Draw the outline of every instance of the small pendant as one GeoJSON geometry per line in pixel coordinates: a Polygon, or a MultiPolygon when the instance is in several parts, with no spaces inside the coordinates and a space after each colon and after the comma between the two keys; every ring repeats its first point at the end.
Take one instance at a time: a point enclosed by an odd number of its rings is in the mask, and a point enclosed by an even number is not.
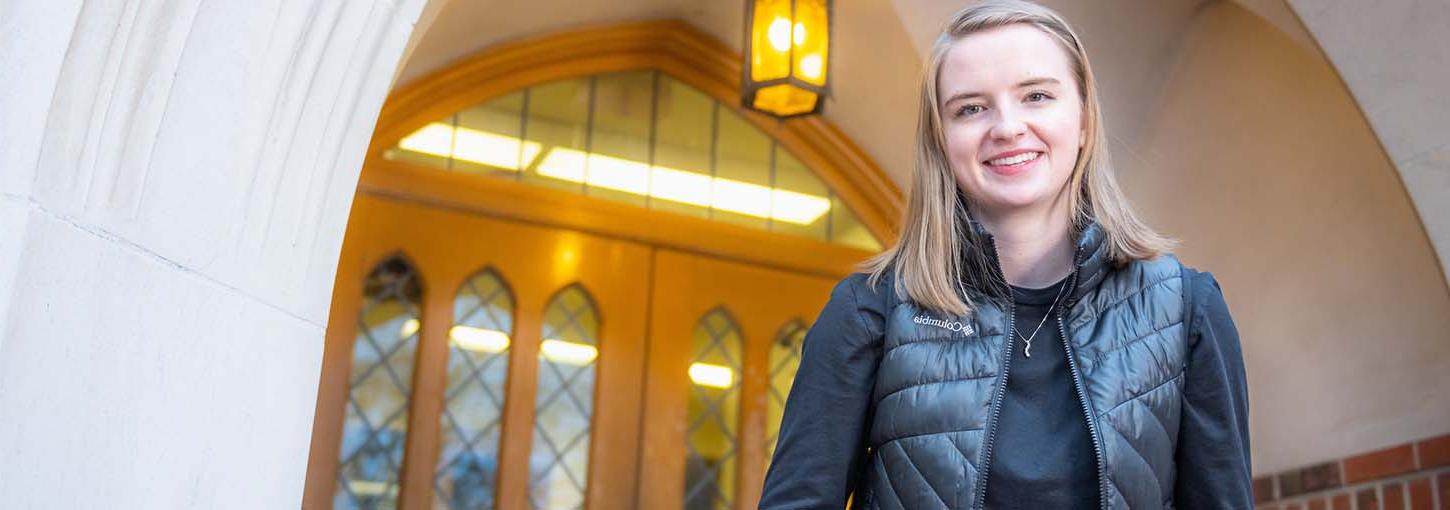
{"type": "Polygon", "coordinates": [[[1024,353],[1027,358],[1030,358],[1030,355],[1031,341],[1029,338],[1026,342],[1024,349],[1024,353]]]}

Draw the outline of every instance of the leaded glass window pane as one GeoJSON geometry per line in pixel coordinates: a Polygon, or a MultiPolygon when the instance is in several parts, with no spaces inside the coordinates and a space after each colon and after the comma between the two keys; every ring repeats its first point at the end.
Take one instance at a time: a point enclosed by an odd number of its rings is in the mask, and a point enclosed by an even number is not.
{"type": "Polygon", "coordinates": [[[596,366],[599,350],[599,315],[593,300],[581,287],[574,285],[561,290],[545,308],[539,352],[538,385],[536,391],[534,431],[530,460],[529,501],[533,509],[583,509],[587,485],[591,426],[596,366]]]}
{"type": "Polygon", "coordinates": [[[585,193],[586,161],[588,153],[589,111],[592,100],[592,78],[579,78],[545,84],[527,89],[524,130],[526,150],[537,151],[539,155],[530,167],[519,176],[525,183],[577,193],[585,193]]]}
{"type": "Polygon", "coordinates": [[[388,159],[508,179],[652,209],[720,221],[763,230],[845,244],[874,251],[881,247],[856,217],[809,168],[739,114],[737,108],[719,102],[687,84],[656,71],[628,71],[568,79],[537,85],[486,102],[425,125],[383,153],[388,159]]]}
{"type": "Polygon", "coordinates": [[[689,370],[689,391],[686,436],[686,471],[684,493],[684,508],[688,510],[727,510],[733,508],[736,494],[736,463],[743,342],[736,323],[725,310],[717,308],[703,316],[697,323],[692,336],[693,353],[689,370]]]}
{"type": "Polygon", "coordinates": [[[491,270],[470,278],[457,293],[454,303],[454,323],[450,330],[447,382],[440,434],[440,453],[434,479],[435,490],[434,507],[441,509],[488,509],[494,507],[500,438],[512,331],[513,298],[501,278],[491,270]]]}
{"type": "Polygon", "coordinates": [[[716,136],[715,183],[714,190],[716,198],[711,205],[713,209],[713,219],[764,230],[768,230],[772,216],[771,201],[771,162],[772,140],[735,112],[722,109],[717,117],[716,136]]]}
{"type": "MultiPolygon", "coordinates": [[[[714,122],[720,105],[704,93],[678,81],[659,74],[659,80],[655,126],[654,165],[659,168],[674,170],[658,172],[664,179],[656,185],[662,190],[674,180],[684,184],[683,193],[692,189],[687,185],[692,182],[706,183],[711,175],[712,153],[714,146],[714,122]]],[[[650,208],[707,219],[711,210],[699,200],[688,200],[689,195],[673,198],[666,193],[654,193],[661,198],[651,200],[650,208]]]]}
{"type": "Polygon", "coordinates": [[[358,318],[358,332],[354,343],[347,405],[343,426],[334,509],[390,509],[396,507],[406,435],[413,369],[420,328],[421,283],[414,267],[400,255],[381,262],[367,277],[364,286],[364,299],[358,318]]]}
{"type": "Polygon", "coordinates": [[[800,320],[793,320],[781,328],[771,345],[768,358],[769,374],[768,396],[766,408],[767,412],[765,455],[768,467],[773,457],[788,395],[801,361],[801,351],[807,328],[800,320]]]}

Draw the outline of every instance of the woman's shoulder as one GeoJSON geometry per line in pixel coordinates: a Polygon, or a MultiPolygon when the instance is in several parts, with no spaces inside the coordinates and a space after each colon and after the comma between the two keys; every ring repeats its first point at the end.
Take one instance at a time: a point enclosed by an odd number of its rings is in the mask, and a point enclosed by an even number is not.
{"type": "Polygon", "coordinates": [[[836,306],[848,306],[869,315],[884,316],[892,305],[894,295],[894,273],[889,267],[874,278],[870,272],[856,271],[840,279],[834,287],[830,300],[836,306]]]}
{"type": "Polygon", "coordinates": [[[1213,272],[1186,265],[1181,265],[1184,282],[1185,293],[1196,308],[1205,305],[1210,304],[1214,301],[1223,301],[1222,287],[1213,272]]]}
{"type": "Polygon", "coordinates": [[[1130,266],[1136,266],[1131,272],[1135,278],[1149,277],[1149,281],[1158,281],[1169,280],[1176,276],[1182,278],[1183,294],[1189,304],[1195,305],[1222,298],[1221,287],[1213,273],[1184,263],[1173,253],[1169,252],[1150,259],[1141,259],[1131,260],[1125,265],[1118,267],[1122,270],[1130,266]]]}
{"type": "Polygon", "coordinates": [[[872,273],[865,271],[856,271],[844,277],[837,283],[837,287],[845,287],[858,294],[863,298],[869,297],[879,297],[892,290],[894,286],[895,274],[891,267],[887,267],[873,278],[872,273]]]}
{"type": "Polygon", "coordinates": [[[1188,307],[1185,311],[1190,333],[1195,337],[1202,337],[1205,330],[1232,327],[1233,322],[1226,298],[1220,283],[1213,272],[1186,265],[1183,268],[1185,294],[1188,307]]]}

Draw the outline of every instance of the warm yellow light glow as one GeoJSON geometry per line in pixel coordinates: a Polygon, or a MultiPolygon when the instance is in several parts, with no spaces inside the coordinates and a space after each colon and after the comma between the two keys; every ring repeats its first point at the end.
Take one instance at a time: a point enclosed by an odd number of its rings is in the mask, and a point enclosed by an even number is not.
{"type": "Polygon", "coordinates": [[[813,80],[820,80],[822,76],[823,65],[823,61],[820,55],[815,53],[804,56],[800,61],[800,70],[802,75],[807,78],[813,80]]]}
{"type": "Polygon", "coordinates": [[[595,346],[553,339],[546,339],[541,342],[540,349],[540,356],[554,362],[579,366],[584,366],[594,361],[598,354],[598,350],[595,346]]]}
{"type": "Polygon", "coordinates": [[[461,349],[475,352],[490,353],[497,353],[505,351],[511,345],[508,335],[504,332],[491,329],[480,328],[462,325],[455,325],[450,330],[450,338],[452,343],[461,349]]]}
{"type": "Polygon", "coordinates": [[[528,167],[543,149],[540,143],[523,141],[518,138],[462,127],[456,127],[440,122],[433,122],[406,137],[399,142],[400,149],[442,157],[451,157],[458,160],[482,164],[515,171],[528,167]]]}
{"type": "Polygon", "coordinates": [[[814,222],[830,210],[831,205],[828,199],[817,196],[779,189],[772,189],[772,207],[771,216],[774,220],[806,225],[814,222]]]}
{"type": "Polygon", "coordinates": [[[755,108],[781,115],[792,115],[812,111],[820,97],[815,92],[788,84],[780,84],[762,88],[756,94],[754,105],[755,108]]]}
{"type": "Polygon", "coordinates": [[[677,202],[702,206],[709,206],[711,198],[712,179],[709,175],[672,169],[663,167],[655,167],[651,181],[650,194],[654,197],[677,202]]]}
{"type": "Polygon", "coordinates": [[[792,31],[790,21],[784,17],[776,17],[771,22],[767,31],[767,38],[773,50],[780,53],[788,52],[792,46],[800,47],[806,42],[807,28],[803,23],[796,22],[792,31]]]}
{"type": "Polygon", "coordinates": [[[412,336],[414,334],[420,329],[420,322],[416,319],[410,318],[404,322],[400,328],[399,334],[399,338],[405,339],[412,336]]]}
{"type": "Polygon", "coordinates": [[[783,17],[776,17],[770,24],[768,30],[768,38],[773,49],[779,52],[785,52],[789,50],[791,45],[790,36],[790,24],[789,20],[783,17]]]}
{"type": "Polygon", "coordinates": [[[752,216],[805,225],[812,224],[830,210],[830,201],[824,197],[777,189],[761,185],[658,166],[652,168],[645,163],[595,154],[589,154],[573,149],[555,148],[550,150],[538,167],[540,175],[636,194],[647,194],[656,198],[752,216]],[[587,160],[587,172],[582,163],[587,160]]]}
{"type": "Polygon", "coordinates": [[[702,386],[724,389],[730,388],[733,384],[734,373],[730,368],[725,366],[705,363],[697,362],[691,364],[688,370],[692,383],[702,386]]]}
{"type": "Polygon", "coordinates": [[[751,0],[748,13],[750,28],[746,35],[749,48],[745,88],[745,99],[751,108],[782,117],[811,113],[817,110],[826,91],[830,32],[830,0],[751,0]]]}

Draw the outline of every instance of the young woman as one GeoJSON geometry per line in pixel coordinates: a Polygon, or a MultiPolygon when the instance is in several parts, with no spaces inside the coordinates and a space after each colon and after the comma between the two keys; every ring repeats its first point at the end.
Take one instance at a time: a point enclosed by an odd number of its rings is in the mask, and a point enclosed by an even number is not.
{"type": "Polygon", "coordinates": [[[1152,231],[1135,215],[1115,181],[1108,159],[1097,88],[1082,43],[1060,15],[1034,3],[1004,0],[983,2],[958,12],[936,41],[923,73],[914,179],[898,243],[838,284],[807,336],[760,503],[762,509],[842,508],[853,495],[855,508],[1222,508],[1252,508],[1246,381],[1237,331],[1214,275],[1183,266],[1170,251],[1176,242],[1152,231]]]}

